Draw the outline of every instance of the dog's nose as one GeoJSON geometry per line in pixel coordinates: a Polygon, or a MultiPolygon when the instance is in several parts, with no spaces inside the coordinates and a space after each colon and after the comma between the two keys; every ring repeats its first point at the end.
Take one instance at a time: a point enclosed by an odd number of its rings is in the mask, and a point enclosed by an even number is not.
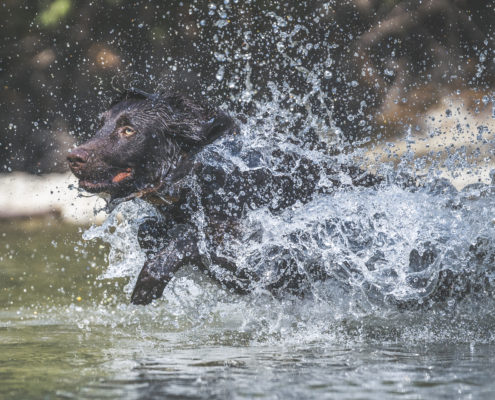
{"type": "Polygon", "coordinates": [[[85,150],[80,148],[76,148],[69,151],[69,152],[67,156],[68,163],[72,166],[74,166],[86,163],[89,157],[89,153],[85,150]]]}

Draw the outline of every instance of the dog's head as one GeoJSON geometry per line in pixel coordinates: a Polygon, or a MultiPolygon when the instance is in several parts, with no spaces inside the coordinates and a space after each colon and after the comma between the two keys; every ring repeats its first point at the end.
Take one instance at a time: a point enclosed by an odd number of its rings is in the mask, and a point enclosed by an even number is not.
{"type": "Polygon", "coordinates": [[[124,197],[142,189],[155,186],[162,182],[184,156],[195,152],[224,133],[234,129],[234,121],[225,114],[208,110],[178,95],[150,94],[134,89],[125,92],[104,112],[100,116],[100,126],[94,137],[76,148],[70,151],[67,157],[70,168],[79,180],[79,187],[91,193],[108,193],[114,198],[124,197]]]}

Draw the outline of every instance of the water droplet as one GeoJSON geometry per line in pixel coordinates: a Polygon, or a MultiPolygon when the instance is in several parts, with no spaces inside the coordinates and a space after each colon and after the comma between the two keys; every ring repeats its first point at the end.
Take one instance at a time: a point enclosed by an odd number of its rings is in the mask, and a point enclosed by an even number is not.
{"type": "Polygon", "coordinates": [[[214,55],[214,57],[218,60],[216,61],[224,62],[226,59],[225,55],[220,53],[215,52],[214,55]]]}
{"type": "Polygon", "coordinates": [[[222,81],[224,77],[224,67],[220,67],[217,72],[215,76],[218,81],[222,81]]]}
{"type": "Polygon", "coordinates": [[[325,79],[329,79],[332,78],[333,74],[331,71],[326,70],[324,73],[324,75],[325,79]]]}
{"type": "Polygon", "coordinates": [[[228,20],[224,19],[220,19],[222,20],[218,20],[215,25],[220,28],[222,28],[227,25],[229,24],[228,20]]]}

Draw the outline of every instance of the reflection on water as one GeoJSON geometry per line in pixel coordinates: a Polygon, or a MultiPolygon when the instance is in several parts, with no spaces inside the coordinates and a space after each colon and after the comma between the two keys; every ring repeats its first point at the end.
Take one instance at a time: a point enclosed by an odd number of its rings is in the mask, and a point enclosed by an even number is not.
{"type": "Polygon", "coordinates": [[[478,355],[476,351],[484,352],[484,347],[474,350],[465,345],[453,352],[441,346],[425,348],[411,348],[406,350],[400,346],[360,346],[356,349],[317,344],[301,346],[265,346],[244,348],[234,347],[214,347],[178,350],[172,355],[164,354],[160,357],[146,357],[138,358],[132,372],[118,375],[102,384],[87,388],[87,393],[111,389],[120,396],[131,398],[172,398],[177,397],[192,398],[294,398],[378,398],[415,397],[436,398],[469,395],[475,386],[477,394],[489,393],[488,385],[492,363],[487,361],[486,354],[478,355]]]}
{"type": "MultiPolygon", "coordinates": [[[[276,302],[266,298],[229,296],[211,284],[188,276],[193,271],[186,271],[169,290],[166,298],[149,307],[128,306],[122,279],[98,280],[107,261],[103,255],[109,251],[97,242],[79,243],[79,229],[54,223],[50,226],[35,227],[2,225],[0,297],[0,398],[192,398],[398,398],[492,398],[495,393],[493,378],[495,351],[491,334],[495,322],[487,316],[482,321],[471,317],[474,305],[460,306],[451,311],[393,312],[364,316],[356,314],[334,315],[320,303],[299,301],[276,302]],[[215,298],[204,298],[203,307],[192,314],[191,305],[198,306],[204,293],[215,298]]],[[[488,301],[482,305],[494,309],[488,301]]]]}
{"type": "Polygon", "coordinates": [[[323,341],[287,345],[279,344],[242,345],[234,339],[202,343],[185,340],[178,333],[146,337],[120,329],[116,331],[101,327],[93,327],[92,332],[82,332],[70,327],[58,325],[43,326],[2,329],[2,350],[1,354],[2,398],[23,398],[48,396],[48,398],[188,398],[193,399],[258,397],[271,398],[408,398],[490,398],[495,392],[492,377],[495,355],[492,346],[480,344],[434,344],[410,346],[401,343],[335,344],[323,341]]]}

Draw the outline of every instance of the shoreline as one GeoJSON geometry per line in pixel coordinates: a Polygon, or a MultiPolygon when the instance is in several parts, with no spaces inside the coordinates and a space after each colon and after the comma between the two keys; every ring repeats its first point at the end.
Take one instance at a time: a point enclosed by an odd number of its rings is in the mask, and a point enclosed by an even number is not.
{"type": "MultiPolygon", "coordinates": [[[[56,173],[37,176],[22,172],[15,172],[7,174],[0,174],[0,185],[3,189],[0,195],[0,222],[42,220],[51,219],[78,225],[100,225],[109,214],[101,210],[105,207],[105,200],[95,195],[86,197],[77,191],[77,179],[70,173],[56,173]]],[[[444,171],[443,176],[449,179],[458,190],[470,184],[479,182],[490,183],[490,168],[486,166],[478,169],[477,173],[467,170],[460,173],[453,177],[444,171]]]]}
{"type": "Polygon", "coordinates": [[[70,173],[55,173],[38,176],[22,172],[14,172],[6,174],[0,174],[0,186],[3,190],[0,194],[0,221],[53,218],[74,224],[81,225],[101,224],[105,219],[107,214],[101,210],[105,204],[104,200],[96,196],[83,197],[77,190],[77,179],[70,173]]]}

